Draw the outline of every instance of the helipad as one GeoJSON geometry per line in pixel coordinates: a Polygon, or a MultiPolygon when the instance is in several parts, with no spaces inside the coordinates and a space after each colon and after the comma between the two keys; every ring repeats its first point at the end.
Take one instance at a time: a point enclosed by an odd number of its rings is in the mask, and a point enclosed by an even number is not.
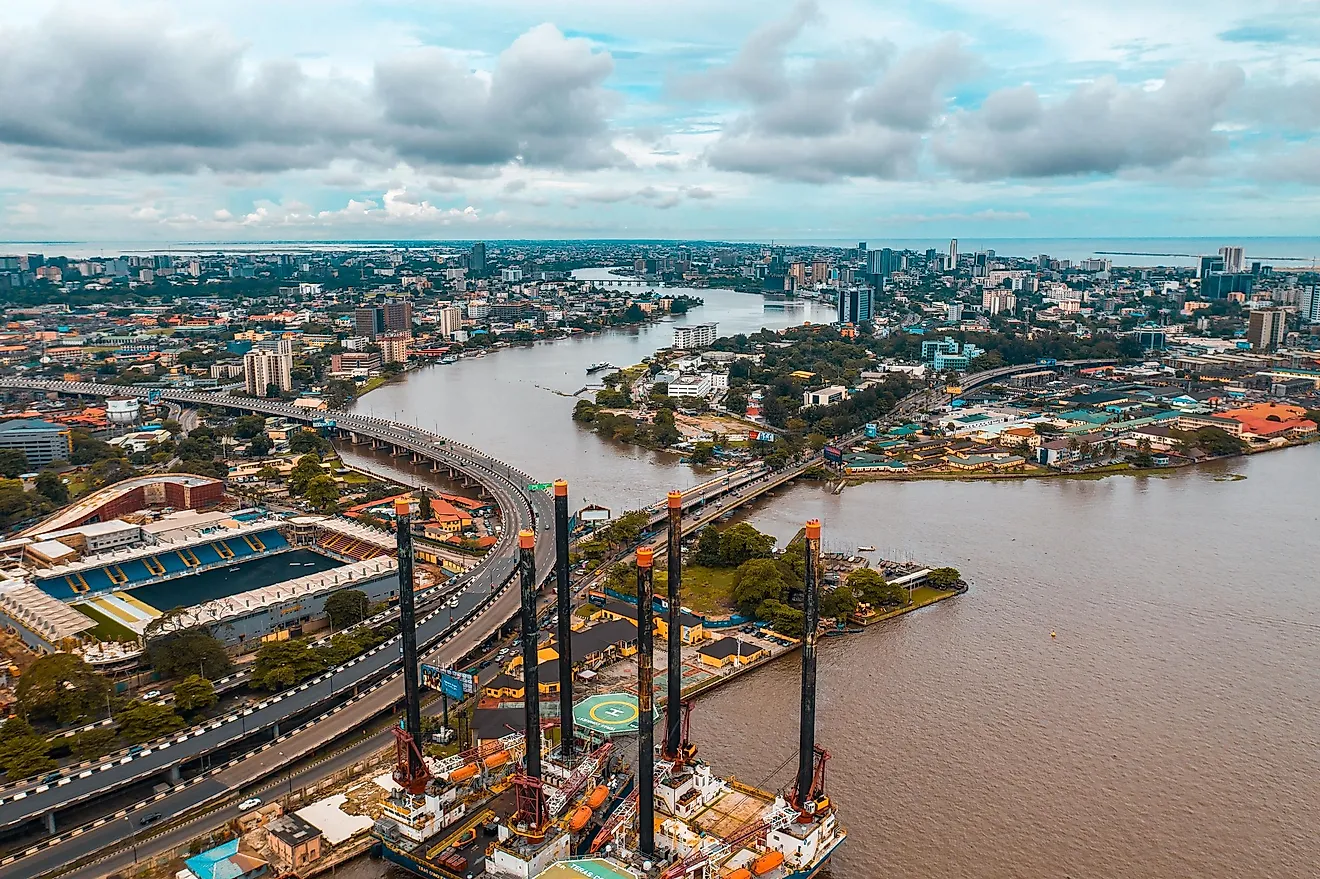
{"type": "Polygon", "coordinates": [[[607,736],[634,733],[638,730],[639,711],[637,697],[627,693],[611,693],[592,696],[574,705],[574,721],[577,726],[591,730],[607,736]]]}

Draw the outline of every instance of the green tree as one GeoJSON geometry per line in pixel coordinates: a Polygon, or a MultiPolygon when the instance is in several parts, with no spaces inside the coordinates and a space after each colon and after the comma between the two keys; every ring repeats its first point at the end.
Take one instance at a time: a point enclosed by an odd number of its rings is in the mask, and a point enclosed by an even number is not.
{"type": "Polygon", "coordinates": [[[712,525],[706,525],[699,534],[697,544],[693,556],[693,562],[698,565],[706,567],[717,567],[723,565],[722,545],[720,532],[712,525]]]}
{"type": "Polygon", "coordinates": [[[689,456],[691,462],[695,464],[705,464],[711,461],[713,457],[714,447],[713,443],[700,442],[695,444],[689,456]]]}
{"type": "Polygon", "coordinates": [[[661,409],[656,412],[652,433],[657,443],[665,447],[673,445],[681,439],[681,435],[677,428],[673,413],[668,409],[661,409]]]}
{"type": "Polygon", "coordinates": [[[252,681],[254,686],[273,691],[288,688],[325,670],[326,666],[325,660],[302,639],[267,642],[260,647],[252,672],[252,681]]]}
{"type": "Polygon", "coordinates": [[[934,586],[945,588],[956,585],[960,579],[960,573],[956,568],[948,567],[942,567],[931,570],[927,577],[927,582],[934,586]]]}
{"type": "Polygon", "coordinates": [[[629,511],[618,517],[607,525],[601,532],[601,538],[607,541],[611,546],[629,546],[638,540],[648,521],[648,515],[641,511],[629,511]]]}
{"type": "Polygon", "coordinates": [[[70,744],[71,751],[74,756],[83,760],[96,758],[107,753],[112,749],[116,739],[116,731],[107,727],[99,727],[85,730],[72,737],[70,744]]]}
{"type": "Polygon", "coordinates": [[[788,595],[789,584],[783,567],[773,559],[765,558],[749,559],[739,566],[736,572],[731,597],[740,613],[751,615],[767,600],[782,601],[788,595]]]}
{"type": "Polygon", "coordinates": [[[747,397],[742,394],[730,391],[724,399],[724,407],[729,411],[741,416],[746,413],[747,405],[747,397]]]}
{"type": "Polygon", "coordinates": [[[611,388],[607,388],[597,392],[595,403],[598,407],[607,408],[628,408],[631,404],[631,400],[629,395],[626,391],[611,388]]]}
{"type": "Polygon", "coordinates": [[[368,614],[369,601],[367,595],[363,591],[354,589],[344,589],[333,593],[326,599],[324,609],[331,621],[333,628],[342,629],[354,624],[366,618],[368,614]]]}
{"type": "Polygon", "coordinates": [[[295,432],[289,437],[289,445],[290,451],[296,454],[302,454],[315,452],[319,455],[329,452],[332,448],[330,443],[313,430],[302,429],[295,432]]]}
{"type": "Polygon", "coordinates": [[[583,399],[578,401],[575,405],[572,416],[573,420],[582,423],[590,423],[595,420],[597,408],[596,404],[589,400],[583,399]]]}
{"type": "Polygon", "coordinates": [[[1222,456],[1244,454],[1247,444],[1239,438],[1220,428],[1214,427],[1199,428],[1195,433],[1195,444],[1211,456],[1222,456]]]}
{"type": "Polygon", "coordinates": [[[119,711],[116,720],[120,735],[125,741],[135,744],[145,744],[185,726],[185,721],[170,707],[157,703],[140,700],[135,700],[119,711]]]}
{"type": "Polygon", "coordinates": [[[194,674],[181,681],[174,689],[174,706],[180,711],[188,713],[204,709],[215,704],[218,700],[213,683],[207,679],[194,674]]]}
{"type": "Polygon", "coordinates": [[[44,470],[38,476],[35,487],[38,494],[57,504],[66,504],[69,499],[69,492],[62,479],[58,474],[50,470],[44,470]]]}
{"type": "Polygon", "coordinates": [[[267,456],[273,447],[272,441],[265,434],[259,434],[251,439],[248,445],[247,456],[253,458],[259,458],[267,456]]]}
{"type": "Polygon", "coordinates": [[[306,491],[307,487],[312,481],[325,475],[320,455],[315,452],[308,452],[302,456],[290,472],[288,480],[290,494],[301,495],[306,491]]]}
{"type": "Polygon", "coordinates": [[[874,607],[883,607],[902,606],[908,602],[908,594],[902,587],[889,584],[880,573],[868,568],[862,568],[849,573],[845,582],[858,601],[864,602],[874,607]]]}
{"type": "Polygon", "coordinates": [[[195,674],[214,680],[226,674],[233,666],[221,642],[201,626],[166,632],[162,623],[177,616],[183,609],[177,608],[159,618],[147,627],[145,634],[148,663],[165,677],[180,678],[195,674]]]}
{"type": "Polygon", "coordinates": [[[805,616],[803,612],[780,601],[771,599],[763,602],[757,610],[756,614],[759,619],[768,620],[776,632],[792,637],[801,638],[804,633],[805,616]]]}
{"type": "Polygon", "coordinates": [[[418,497],[418,519],[421,521],[427,521],[433,518],[433,514],[430,494],[425,491],[420,491],[418,497]]]}
{"type": "Polygon", "coordinates": [[[26,721],[19,717],[11,717],[0,728],[0,769],[12,781],[55,769],[58,764],[47,756],[50,746],[45,739],[38,735],[26,721]]]}
{"type": "Polygon", "coordinates": [[[21,711],[30,717],[52,719],[61,724],[68,724],[104,710],[110,685],[80,657],[70,653],[54,653],[39,658],[20,679],[16,691],[16,701],[21,711]]]}
{"type": "Polygon", "coordinates": [[[828,619],[843,619],[856,610],[858,602],[851,588],[844,584],[823,592],[820,596],[819,603],[820,617],[828,619]]]}
{"type": "Polygon", "coordinates": [[[29,463],[26,454],[20,450],[0,450],[0,476],[12,479],[30,471],[29,463]]]}
{"type": "Polygon", "coordinates": [[[308,502],[316,509],[322,512],[330,512],[337,509],[340,492],[336,482],[331,476],[321,475],[307,483],[304,490],[304,494],[308,502]]]}
{"type": "Polygon", "coordinates": [[[729,567],[736,567],[751,559],[771,557],[775,538],[759,531],[748,523],[739,523],[725,530],[721,535],[721,549],[722,563],[729,567]]]}
{"type": "Polygon", "coordinates": [[[234,436],[240,439],[250,439],[265,431],[265,420],[264,416],[254,414],[239,417],[234,423],[234,436]]]}

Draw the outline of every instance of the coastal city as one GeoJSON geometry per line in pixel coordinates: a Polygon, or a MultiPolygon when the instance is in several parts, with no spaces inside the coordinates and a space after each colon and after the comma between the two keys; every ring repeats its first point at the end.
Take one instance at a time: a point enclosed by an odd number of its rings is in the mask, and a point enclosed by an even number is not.
{"type": "Polygon", "coordinates": [[[818,870],[845,836],[823,786],[826,751],[809,746],[787,788],[767,791],[723,780],[698,758],[685,713],[699,697],[789,655],[802,655],[801,734],[814,734],[816,648],[968,591],[966,574],[947,562],[830,541],[813,520],[781,543],[743,517],[793,481],[815,482],[837,496],[867,481],[1065,479],[1150,475],[1310,443],[1320,420],[1320,276],[1309,267],[1260,265],[1231,244],[1187,267],[1120,268],[1104,257],[1080,261],[960,251],[952,240],[946,251],[707,244],[445,245],[135,254],[86,260],[35,252],[0,257],[7,320],[0,346],[4,582],[0,589],[9,719],[0,730],[2,875],[314,876],[373,852],[422,875],[803,876],[818,870]],[[694,481],[634,509],[578,503],[558,474],[525,475],[456,438],[360,410],[373,394],[480,359],[637,332],[650,327],[659,346],[635,362],[591,361],[559,392],[563,421],[618,448],[641,447],[684,464],[694,481]],[[765,328],[727,334],[706,314],[716,294],[746,300],[765,328]]]}
{"type": "Polygon", "coordinates": [[[1313,574],[1320,446],[1320,38],[1316,0],[1110,2],[810,0],[698,2],[24,0],[0,20],[0,879],[1316,879],[1319,874],[1320,595],[1313,574]]]}

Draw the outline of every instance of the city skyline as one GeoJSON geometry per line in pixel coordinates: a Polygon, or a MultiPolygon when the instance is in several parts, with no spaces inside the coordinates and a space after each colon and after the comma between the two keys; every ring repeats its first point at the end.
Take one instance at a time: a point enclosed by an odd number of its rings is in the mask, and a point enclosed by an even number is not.
{"type": "Polygon", "coordinates": [[[724,5],[716,11],[682,1],[642,12],[595,2],[459,4],[196,3],[31,3],[8,13],[0,34],[9,47],[0,82],[9,99],[0,111],[0,240],[238,241],[429,238],[847,238],[857,231],[900,239],[1320,234],[1319,73],[1317,3],[1277,3],[1243,15],[1228,3],[1076,3],[1063,12],[1036,0],[928,5],[821,2],[724,5]]]}

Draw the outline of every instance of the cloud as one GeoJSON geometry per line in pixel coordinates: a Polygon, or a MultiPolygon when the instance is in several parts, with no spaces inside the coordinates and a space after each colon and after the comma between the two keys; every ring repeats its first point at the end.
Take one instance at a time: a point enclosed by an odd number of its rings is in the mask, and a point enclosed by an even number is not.
{"type": "Polygon", "coordinates": [[[942,116],[946,90],[974,70],[976,62],[956,38],[948,38],[899,54],[889,42],[865,39],[847,43],[805,65],[789,57],[789,48],[808,26],[821,20],[814,3],[801,3],[784,20],[768,23],[753,33],[730,63],[710,70],[681,84],[680,93],[721,95],[736,101],[742,108],[724,126],[718,138],[705,150],[704,159],[714,168],[819,184],[843,177],[893,178],[915,174],[923,137],[942,116]]]}
{"type": "Polygon", "coordinates": [[[1001,222],[1014,222],[1031,220],[1031,213],[1024,211],[1005,211],[994,209],[986,209],[982,211],[927,214],[920,213],[888,215],[876,218],[876,222],[884,224],[912,224],[942,222],[971,222],[978,221],[1001,222]]]}
{"type": "Polygon", "coordinates": [[[311,75],[294,61],[253,62],[244,46],[216,29],[182,29],[139,20],[78,17],[45,19],[30,29],[10,28],[3,33],[8,47],[0,63],[0,146],[59,173],[98,174],[118,168],[154,173],[211,171],[268,172],[325,167],[337,159],[353,160],[388,168],[401,160],[417,167],[434,167],[465,176],[480,176],[509,163],[564,169],[594,169],[623,163],[623,157],[612,145],[608,114],[616,98],[602,85],[614,68],[608,53],[594,51],[586,40],[565,38],[553,25],[538,25],[515,39],[487,72],[463,69],[444,51],[421,47],[379,61],[367,82],[327,74],[311,75]]]}
{"type": "Polygon", "coordinates": [[[1046,103],[1031,85],[992,92],[978,109],[956,113],[932,143],[935,157],[959,174],[974,179],[1009,177],[1037,178],[1117,172],[1127,169],[1162,169],[1184,160],[1204,157],[1223,149],[1227,140],[1214,130],[1232,96],[1244,86],[1244,72],[1234,65],[1190,65],[1172,69],[1159,87],[1124,86],[1108,76],[1084,84],[1058,100],[1046,103]]]}

